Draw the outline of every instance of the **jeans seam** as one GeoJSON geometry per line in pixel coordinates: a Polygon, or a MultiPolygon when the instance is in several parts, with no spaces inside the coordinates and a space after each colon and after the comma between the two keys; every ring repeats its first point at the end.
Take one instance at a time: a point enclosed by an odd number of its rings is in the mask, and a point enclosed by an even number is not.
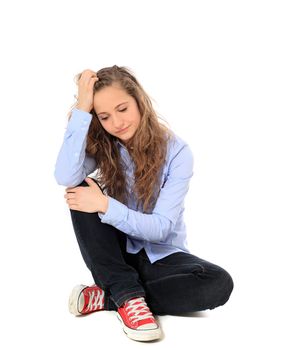
{"type": "Polygon", "coordinates": [[[193,272],[189,272],[185,273],[180,273],[166,276],[155,279],[154,280],[146,281],[145,284],[148,285],[159,282],[160,281],[171,279],[175,278],[182,277],[189,275],[194,275],[193,272]]]}

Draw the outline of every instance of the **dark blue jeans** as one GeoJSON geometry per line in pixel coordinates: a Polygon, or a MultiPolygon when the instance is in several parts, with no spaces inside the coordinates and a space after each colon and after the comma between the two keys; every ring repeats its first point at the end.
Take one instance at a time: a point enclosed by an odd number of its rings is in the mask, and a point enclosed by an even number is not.
{"type": "MultiPolygon", "coordinates": [[[[115,310],[127,300],[134,297],[144,296],[149,307],[154,314],[162,315],[167,314],[174,315],[214,308],[227,302],[233,289],[233,280],[227,271],[218,266],[189,253],[181,252],[174,253],[151,264],[143,248],[137,255],[126,252],[126,234],[110,225],[102,223],[97,213],[88,213],[70,209],[73,226],[82,256],[87,266],[91,272],[96,285],[100,286],[105,292],[105,310],[115,310]]],[[[84,180],[79,186],[89,186],[84,180]]]]}

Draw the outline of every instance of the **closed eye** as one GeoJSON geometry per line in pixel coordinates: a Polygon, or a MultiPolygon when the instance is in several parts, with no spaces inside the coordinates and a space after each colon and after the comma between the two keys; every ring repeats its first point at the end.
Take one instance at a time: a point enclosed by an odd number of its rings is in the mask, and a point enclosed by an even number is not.
{"type": "MultiPolygon", "coordinates": [[[[126,108],[123,109],[118,111],[120,112],[124,112],[128,109],[126,108]]],[[[105,120],[109,117],[105,117],[104,118],[100,118],[101,120],[105,120]]]]}

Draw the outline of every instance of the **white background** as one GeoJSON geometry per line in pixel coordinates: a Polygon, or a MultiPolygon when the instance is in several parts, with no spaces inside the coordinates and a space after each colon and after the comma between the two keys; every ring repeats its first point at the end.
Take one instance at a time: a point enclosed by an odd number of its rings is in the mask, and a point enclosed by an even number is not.
{"type": "Polygon", "coordinates": [[[79,283],[92,284],[92,278],[81,257],[73,232],[68,208],[63,197],[65,187],[57,185],[53,175],[55,162],[65,131],[68,110],[74,101],[75,90],[74,75],[87,68],[96,71],[105,66],[124,65],[130,67],[152,99],[158,114],[165,118],[175,132],[188,142],[194,154],[195,164],[194,174],[186,201],[185,215],[190,249],[194,254],[226,268],[234,278],[235,288],[228,303],[222,307],[189,317],[164,316],[159,318],[164,334],[164,339],[148,346],[165,349],[173,345],[199,349],[293,348],[293,276],[293,178],[293,95],[294,89],[293,58],[293,3],[289,1],[151,1],[28,1],[2,2],[0,8],[1,57],[0,73],[1,91],[1,303],[1,348],[67,349],[118,347],[127,349],[147,345],[127,339],[114,312],[102,312],[77,319],[67,311],[67,299],[72,287],[79,283]]]}

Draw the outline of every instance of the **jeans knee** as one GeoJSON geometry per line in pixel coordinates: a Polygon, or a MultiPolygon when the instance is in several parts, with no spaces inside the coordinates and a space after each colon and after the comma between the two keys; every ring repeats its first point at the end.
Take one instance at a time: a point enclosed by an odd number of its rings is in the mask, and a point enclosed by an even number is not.
{"type": "Polygon", "coordinates": [[[89,186],[87,182],[86,182],[84,179],[81,183],[76,186],[77,187],[81,187],[79,186],[84,187],[89,186]]]}
{"type": "MultiPolygon", "coordinates": [[[[80,187],[78,186],[84,187],[89,186],[89,185],[84,179],[80,184],[75,187],[80,187]]],[[[91,177],[91,178],[100,189],[102,190],[101,186],[99,184],[96,179],[95,179],[91,177]]]]}
{"type": "Polygon", "coordinates": [[[219,297],[218,299],[219,301],[217,305],[216,306],[224,305],[229,299],[234,287],[234,283],[232,278],[231,276],[226,270],[222,269],[221,270],[221,276],[218,281],[219,290],[218,293],[219,297]]]}
{"type": "Polygon", "coordinates": [[[229,274],[229,284],[228,282],[229,286],[229,289],[230,293],[233,291],[234,287],[234,282],[231,276],[229,274]]]}
{"type": "Polygon", "coordinates": [[[234,287],[234,283],[232,278],[230,274],[228,272],[224,270],[224,277],[223,275],[225,289],[227,294],[231,294],[232,291],[234,287]]]}

